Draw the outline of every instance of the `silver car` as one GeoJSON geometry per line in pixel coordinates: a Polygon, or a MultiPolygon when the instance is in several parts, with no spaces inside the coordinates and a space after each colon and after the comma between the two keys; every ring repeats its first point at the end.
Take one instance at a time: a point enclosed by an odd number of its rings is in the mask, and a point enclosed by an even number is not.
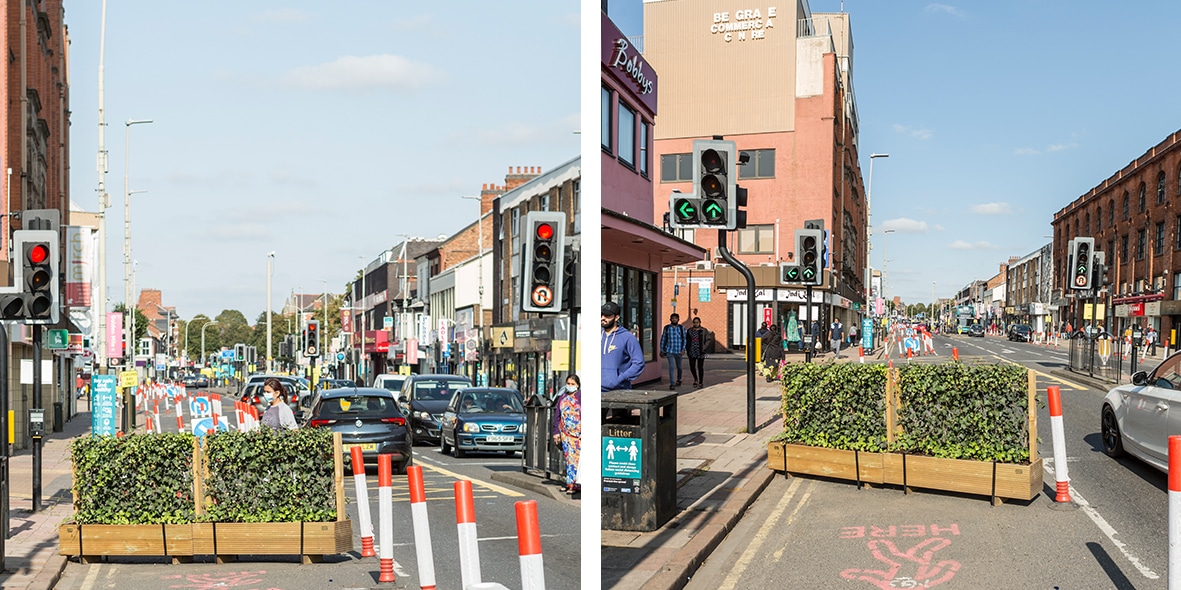
{"type": "Polygon", "coordinates": [[[1104,452],[1113,457],[1131,454],[1163,472],[1168,472],[1168,439],[1170,435],[1181,434],[1181,352],[1170,356],[1150,372],[1140,371],[1132,375],[1132,383],[1112,388],[1105,398],[1101,412],[1101,434],[1104,452]]]}

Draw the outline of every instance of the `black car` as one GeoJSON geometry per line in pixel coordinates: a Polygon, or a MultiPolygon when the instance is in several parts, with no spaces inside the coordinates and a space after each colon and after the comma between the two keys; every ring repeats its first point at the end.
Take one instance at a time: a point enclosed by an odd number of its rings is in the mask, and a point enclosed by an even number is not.
{"type": "Polygon", "coordinates": [[[403,384],[400,401],[403,413],[408,416],[414,441],[423,440],[437,443],[440,438],[440,425],[445,410],[455,392],[473,386],[469,378],[460,375],[446,374],[410,375],[403,384]]]}
{"type": "Polygon", "coordinates": [[[1022,324],[1018,324],[1010,327],[1008,331],[1008,340],[1020,342],[1030,342],[1032,335],[1032,330],[1030,326],[1022,324]]]}
{"type": "Polygon", "coordinates": [[[984,337],[985,333],[984,327],[980,324],[972,324],[969,328],[968,337],[984,337]]]}
{"type": "Polygon", "coordinates": [[[308,427],[325,428],[341,433],[346,461],[350,461],[350,449],[355,446],[360,447],[367,465],[375,465],[377,454],[391,454],[394,468],[399,473],[404,473],[407,467],[413,464],[412,443],[406,418],[399,407],[392,393],[385,389],[369,388],[349,388],[345,389],[331,389],[320,392],[315,396],[308,422],[308,427]]]}
{"type": "Polygon", "coordinates": [[[194,373],[192,374],[188,374],[182,377],[181,382],[186,388],[205,388],[209,387],[209,382],[207,377],[201,374],[194,373]]]}

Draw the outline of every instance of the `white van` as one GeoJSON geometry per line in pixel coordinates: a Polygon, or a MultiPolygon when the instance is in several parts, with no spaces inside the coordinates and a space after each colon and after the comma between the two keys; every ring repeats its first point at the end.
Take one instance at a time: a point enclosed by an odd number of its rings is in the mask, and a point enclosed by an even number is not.
{"type": "Polygon", "coordinates": [[[400,402],[401,400],[401,390],[404,383],[408,376],[399,374],[380,374],[374,380],[373,387],[386,389],[392,392],[395,398],[400,402]]]}

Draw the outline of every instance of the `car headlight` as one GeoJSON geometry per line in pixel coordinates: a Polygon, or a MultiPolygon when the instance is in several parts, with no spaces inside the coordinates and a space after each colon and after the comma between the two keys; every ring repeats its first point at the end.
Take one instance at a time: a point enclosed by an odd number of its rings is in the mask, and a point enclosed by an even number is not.
{"type": "Polygon", "coordinates": [[[420,411],[414,411],[413,413],[414,417],[423,420],[430,420],[431,418],[430,414],[426,412],[420,411]]]}
{"type": "Polygon", "coordinates": [[[475,433],[480,431],[479,425],[474,423],[464,423],[463,428],[463,432],[475,433]]]}

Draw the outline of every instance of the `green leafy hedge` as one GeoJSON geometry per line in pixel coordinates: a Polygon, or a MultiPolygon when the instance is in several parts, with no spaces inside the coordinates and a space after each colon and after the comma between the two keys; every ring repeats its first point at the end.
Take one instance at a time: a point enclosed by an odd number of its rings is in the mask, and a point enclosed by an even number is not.
{"type": "Polygon", "coordinates": [[[184,433],[136,434],[123,437],[80,437],[71,443],[76,499],[74,521],[80,524],[180,524],[200,521],[229,522],[322,522],[335,520],[333,440],[331,431],[324,429],[275,430],[266,428],[251,432],[226,432],[205,436],[202,452],[205,465],[204,491],[207,497],[204,515],[196,516],[194,502],[193,435],[184,433]]]}
{"type": "Polygon", "coordinates": [[[110,437],[80,437],[71,442],[71,454],[74,466],[75,522],[82,524],[175,524],[192,522],[194,518],[192,463],[193,453],[193,436],[189,434],[168,433],[132,435],[120,438],[110,437]]]}
{"type": "Polygon", "coordinates": [[[784,432],[772,440],[836,449],[916,453],[936,457],[1019,463],[1029,461],[1028,402],[1028,369],[1015,365],[965,364],[955,362],[936,365],[916,364],[899,368],[896,422],[901,430],[893,444],[886,443],[886,387],[888,369],[883,365],[790,363],[782,367],[784,432]]]}
{"type": "Polygon", "coordinates": [[[205,480],[206,492],[211,498],[207,514],[209,519],[218,522],[322,522],[335,520],[333,442],[332,433],[329,429],[312,428],[292,430],[261,428],[256,431],[223,433],[210,437],[205,445],[209,477],[205,480]]]}

